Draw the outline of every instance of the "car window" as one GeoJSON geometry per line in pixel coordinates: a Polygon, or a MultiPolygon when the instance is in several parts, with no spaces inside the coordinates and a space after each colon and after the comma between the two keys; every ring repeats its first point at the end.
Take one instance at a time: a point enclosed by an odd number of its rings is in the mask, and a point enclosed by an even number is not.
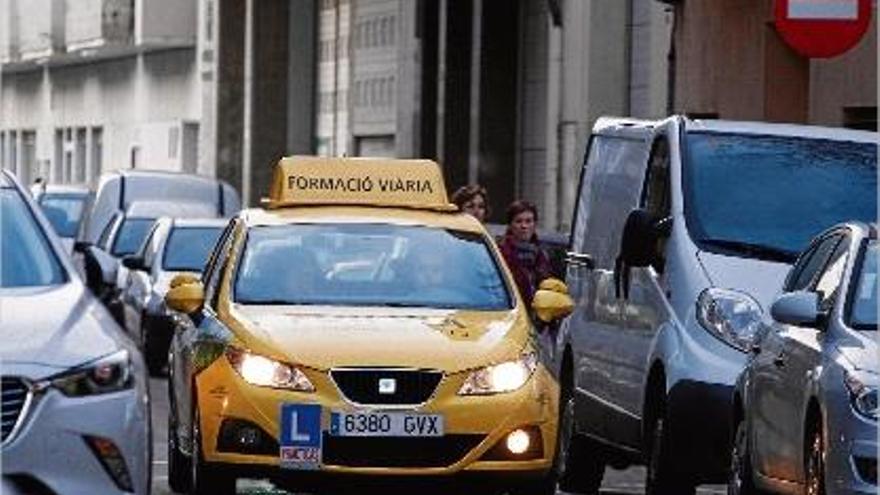
{"type": "Polygon", "coordinates": [[[202,272],[207,262],[208,258],[222,231],[221,227],[178,227],[173,228],[165,245],[162,263],[162,269],[170,271],[185,271],[202,272]]]}
{"type": "MultiPolygon", "coordinates": [[[[584,222],[584,226],[575,226],[574,235],[578,237],[572,241],[576,247],[593,257],[597,268],[611,270],[618,254],[623,226],[631,210],[638,206],[645,175],[650,145],[642,140],[605,136],[596,136],[593,140],[587,166],[602,168],[594,173],[590,184],[584,186],[590,189],[588,212],[583,218],[579,217],[578,222],[584,222]]],[[[584,202],[583,196],[579,201],[584,202]]]]}
{"type": "Polygon", "coordinates": [[[126,218],[123,221],[116,236],[111,253],[115,256],[119,257],[129,255],[135,253],[141,246],[155,219],[131,218],[126,218]]]}
{"type": "Polygon", "coordinates": [[[787,292],[805,290],[809,288],[817,273],[824,267],[829,255],[839,242],[841,237],[838,235],[832,235],[821,240],[817,243],[799,259],[797,263],[790,273],[786,289],[787,292]]]}
{"type": "Polygon", "coordinates": [[[481,235],[429,227],[370,224],[310,224],[250,228],[240,261],[235,286],[235,301],[242,304],[296,304],[319,305],[427,307],[481,310],[511,309],[512,299],[496,259],[481,235]]]}
{"type": "Polygon", "coordinates": [[[703,249],[717,252],[719,244],[743,256],[790,262],[806,247],[810,240],[831,225],[852,220],[871,222],[877,220],[877,144],[811,138],[690,131],[685,138],[684,189],[687,226],[696,243],[703,249]]]}
{"type": "Polygon", "coordinates": [[[234,220],[227,225],[216,244],[207,262],[202,278],[205,289],[205,300],[209,302],[210,307],[216,309],[219,298],[219,285],[233,242],[235,238],[234,233],[236,224],[234,220]]]}
{"type": "Polygon", "coordinates": [[[880,255],[877,240],[872,240],[865,249],[861,258],[861,266],[855,272],[853,276],[856,281],[851,298],[852,302],[848,319],[853,328],[859,330],[877,330],[878,326],[877,313],[878,309],[877,266],[880,255]]]}
{"type": "Polygon", "coordinates": [[[819,276],[814,289],[820,296],[820,308],[824,310],[830,309],[836,299],[848,257],[849,241],[845,236],[838,244],[826,263],[823,271],[819,276]]]}
{"type": "Polygon", "coordinates": [[[100,235],[97,241],[96,245],[101,248],[107,250],[110,241],[110,237],[118,221],[120,214],[116,213],[105,226],[100,235]]]}
{"type": "Polygon", "coordinates": [[[71,238],[76,235],[82,215],[86,199],[86,195],[66,194],[44,194],[40,196],[39,203],[44,214],[51,224],[59,236],[71,238]]]}
{"type": "Polygon", "coordinates": [[[0,264],[0,287],[4,288],[42,286],[61,284],[67,281],[67,276],[47,238],[25,202],[14,188],[1,188],[0,193],[0,264]]]}

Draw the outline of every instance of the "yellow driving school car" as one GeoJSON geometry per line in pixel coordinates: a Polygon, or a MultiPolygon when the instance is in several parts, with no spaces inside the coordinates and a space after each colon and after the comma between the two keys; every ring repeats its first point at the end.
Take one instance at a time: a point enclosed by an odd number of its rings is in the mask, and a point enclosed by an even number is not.
{"type": "MultiPolygon", "coordinates": [[[[371,478],[487,481],[513,493],[552,494],[565,456],[558,447],[559,385],[542,363],[532,320],[492,239],[479,222],[450,205],[440,169],[433,161],[291,157],[279,161],[264,208],[245,210],[230,221],[210,257],[201,279],[186,274],[172,281],[166,305],[179,313],[170,352],[169,481],[174,491],[201,494],[233,493],[236,478],[266,478],[288,489],[313,489],[332,482],[353,485],[371,478]]],[[[536,316],[546,322],[567,315],[572,306],[563,283],[548,279],[530,304],[536,316]]]]}

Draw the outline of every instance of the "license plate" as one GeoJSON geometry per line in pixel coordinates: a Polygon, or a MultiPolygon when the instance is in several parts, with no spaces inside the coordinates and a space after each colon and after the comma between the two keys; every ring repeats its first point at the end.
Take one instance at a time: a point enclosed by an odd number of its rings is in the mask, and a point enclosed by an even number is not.
{"type": "Polygon", "coordinates": [[[330,434],[334,436],[363,437],[440,437],[444,435],[444,421],[442,415],[406,413],[398,412],[332,412],[330,434]]]}

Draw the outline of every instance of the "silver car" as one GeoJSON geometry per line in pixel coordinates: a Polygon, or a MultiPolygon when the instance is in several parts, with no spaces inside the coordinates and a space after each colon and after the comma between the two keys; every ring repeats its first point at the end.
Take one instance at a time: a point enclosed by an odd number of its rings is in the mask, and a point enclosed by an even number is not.
{"type": "Polygon", "coordinates": [[[752,358],[736,384],[734,426],[735,435],[729,493],[734,494],[756,493],[756,489],[785,493],[830,494],[877,494],[877,451],[878,387],[880,383],[877,338],[877,272],[878,250],[876,225],[848,223],[833,228],[818,236],[802,254],[786,279],[784,290],[770,309],[774,322],[752,346],[752,358]]]}
{"type": "Polygon", "coordinates": [[[140,344],[150,371],[155,374],[160,372],[167,362],[167,353],[173,329],[173,314],[165,307],[164,298],[173,277],[186,271],[199,276],[220,234],[228,221],[220,219],[185,219],[164,217],[157,220],[137,253],[123,258],[122,263],[128,270],[127,279],[123,286],[121,296],[125,325],[129,332],[140,344]]]}
{"type": "Polygon", "coordinates": [[[81,228],[85,213],[89,209],[94,198],[94,193],[85,185],[43,185],[33,188],[33,197],[61,239],[63,245],[68,253],[72,253],[76,237],[81,228]]]}
{"type": "Polygon", "coordinates": [[[54,231],[33,200],[8,172],[2,171],[0,175],[0,323],[3,344],[0,348],[0,379],[2,383],[2,491],[75,495],[148,493],[150,484],[150,423],[148,386],[144,362],[135,345],[125,336],[104,308],[83,285],[54,231]]]}

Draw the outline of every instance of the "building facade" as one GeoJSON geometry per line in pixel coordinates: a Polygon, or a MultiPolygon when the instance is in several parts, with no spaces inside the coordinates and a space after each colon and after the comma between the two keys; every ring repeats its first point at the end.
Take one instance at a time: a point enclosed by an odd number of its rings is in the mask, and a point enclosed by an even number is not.
{"type": "Polygon", "coordinates": [[[102,171],[120,168],[141,168],[198,171],[201,95],[196,47],[197,0],[0,0],[0,166],[13,170],[26,183],[40,176],[55,183],[93,183],[102,171]]]}
{"type": "Polygon", "coordinates": [[[709,2],[702,0],[664,0],[674,8],[674,74],[671,110],[704,117],[801,123],[870,129],[877,130],[877,63],[878,59],[877,20],[877,2],[872,2],[872,19],[868,31],[857,45],[844,54],[828,59],[809,59],[800,55],[787,45],[775,29],[773,0],[718,0],[709,2]]]}

